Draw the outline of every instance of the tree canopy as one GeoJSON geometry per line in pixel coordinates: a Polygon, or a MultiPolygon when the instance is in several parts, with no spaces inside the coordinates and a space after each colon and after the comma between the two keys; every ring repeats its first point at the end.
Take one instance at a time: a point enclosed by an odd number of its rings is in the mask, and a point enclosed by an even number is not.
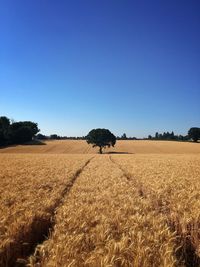
{"type": "Polygon", "coordinates": [[[95,147],[98,146],[99,148],[99,153],[102,154],[102,149],[107,147],[114,146],[116,143],[116,139],[115,135],[111,133],[108,129],[103,129],[97,128],[99,129],[94,129],[90,131],[86,137],[86,140],[88,144],[92,144],[94,148],[95,147]]]}
{"type": "Polygon", "coordinates": [[[193,127],[189,129],[188,134],[189,138],[190,138],[195,142],[197,142],[200,138],[200,128],[196,127],[193,127]]]}
{"type": "Polygon", "coordinates": [[[7,117],[3,116],[1,117],[0,118],[0,145],[2,145],[6,144],[9,138],[9,133],[10,121],[7,117]]]}
{"type": "Polygon", "coordinates": [[[39,131],[37,123],[36,123],[29,121],[25,121],[15,122],[11,123],[9,119],[7,117],[3,116],[1,117],[0,118],[0,145],[3,146],[1,145],[17,144],[27,142],[32,140],[33,138],[39,131]]]}

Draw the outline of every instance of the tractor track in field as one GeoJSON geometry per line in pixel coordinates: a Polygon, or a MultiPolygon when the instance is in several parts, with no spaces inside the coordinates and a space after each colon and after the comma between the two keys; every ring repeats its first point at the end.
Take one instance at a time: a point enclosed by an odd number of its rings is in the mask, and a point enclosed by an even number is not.
{"type": "Polygon", "coordinates": [[[25,225],[24,225],[19,228],[17,236],[13,237],[13,240],[4,246],[0,251],[0,267],[23,267],[28,266],[28,258],[33,254],[39,244],[40,246],[44,241],[48,239],[49,235],[54,231],[55,219],[55,215],[57,208],[61,206],[64,200],[69,193],[73,186],[76,181],[83,171],[91,161],[95,157],[91,157],[90,159],[86,161],[84,165],[76,171],[64,188],[61,193],[58,199],[56,199],[54,203],[46,209],[45,208],[45,213],[40,216],[36,215],[35,217],[31,218],[29,222],[25,225]]]}
{"type": "MultiPolygon", "coordinates": [[[[197,255],[195,246],[193,243],[193,239],[191,235],[191,225],[187,225],[188,231],[187,235],[186,235],[179,231],[177,225],[176,221],[172,221],[170,217],[170,208],[161,206],[160,209],[157,210],[159,214],[164,214],[162,215],[166,217],[166,222],[171,232],[176,232],[176,242],[178,249],[174,253],[176,256],[182,267],[182,263],[183,264],[187,267],[200,267],[200,257],[197,255]]],[[[159,203],[159,200],[155,198],[155,192],[151,192],[151,190],[149,190],[140,183],[138,179],[135,179],[133,175],[129,173],[119,164],[110,156],[109,155],[109,160],[118,167],[126,178],[128,182],[132,182],[132,185],[138,188],[138,193],[139,197],[149,199],[150,203],[151,201],[153,206],[155,202],[159,203]]]]}
{"type": "Polygon", "coordinates": [[[132,183],[135,187],[136,188],[138,189],[138,195],[143,198],[146,198],[147,197],[147,193],[146,193],[144,188],[143,187],[142,183],[141,183],[136,179],[133,177],[133,175],[124,170],[124,168],[119,164],[110,156],[109,155],[109,160],[118,168],[122,171],[123,175],[127,180],[128,182],[132,182],[132,183]]]}

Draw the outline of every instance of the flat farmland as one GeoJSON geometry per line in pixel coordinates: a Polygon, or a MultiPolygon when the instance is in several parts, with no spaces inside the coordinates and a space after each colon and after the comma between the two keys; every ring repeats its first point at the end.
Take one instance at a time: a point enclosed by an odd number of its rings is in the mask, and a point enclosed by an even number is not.
{"type": "Polygon", "coordinates": [[[33,248],[36,243],[40,241],[41,237],[48,234],[49,229],[53,222],[52,220],[56,207],[59,206],[63,196],[69,189],[72,185],[73,181],[81,170],[90,160],[89,156],[80,156],[71,155],[69,158],[64,155],[34,155],[30,154],[26,155],[20,154],[4,154],[0,156],[0,183],[1,181],[0,193],[0,266],[15,266],[20,258],[24,258],[33,248]]]}
{"type": "MultiPolygon", "coordinates": [[[[110,153],[117,153],[148,154],[148,153],[155,154],[179,154],[196,153],[200,153],[200,145],[190,142],[161,141],[135,140],[127,140],[125,141],[117,141],[116,146],[106,149],[105,152],[110,153]]],[[[0,153],[30,153],[65,154],[96,154],[98,151],[98,149],[88,145],[84,140],[58,140],[53,141],[48,141],[44,142],[44,145],[21,145],[0,149],[0,153]]]]}
{"type": "Polygon", "coordinates": [[[175,266],[187,267],[200,265],[200,144],[175,142],[137,141],[118,141],[116,148],[106,150],[106,154],[100,155],[83,141],[50,141],[46,145],[36,146],[18,146],[1,149],[0,158],[0,267],[22,266],[41,267],[77,267],[85,266],[90,267],[108,267],[134,266],[139,267],[175,266]]]}

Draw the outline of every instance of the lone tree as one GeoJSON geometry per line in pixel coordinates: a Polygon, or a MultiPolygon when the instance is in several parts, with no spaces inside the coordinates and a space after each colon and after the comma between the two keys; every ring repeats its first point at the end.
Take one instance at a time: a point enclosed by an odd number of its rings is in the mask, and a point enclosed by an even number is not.
{"type": "Polygon", "coordinates": [[[88,144],[92,144],[94,148],[95,147],[98,146],[99,148],[99,153],[102,154],[102,149],[107,147],[114,146],[116,142],[116,137],[107,129],[102,129],[98,128],[100,129],[94,129],[90,131],[86,137],[86,140],[88,144]]]}
{"type": "Polygon", "coordinates": [[[190,138],[195,142],[197,142],[200,138],[200,128],[194,127],[192,127],[188,132],[188,134],[189,138],[190,138]]]}

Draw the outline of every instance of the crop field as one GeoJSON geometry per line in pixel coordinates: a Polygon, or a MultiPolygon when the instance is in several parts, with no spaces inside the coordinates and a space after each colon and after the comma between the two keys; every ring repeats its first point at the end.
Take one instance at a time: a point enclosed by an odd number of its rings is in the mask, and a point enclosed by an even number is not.
{"type": "MultiPolygon", "coordinates": [[[[136,154],[149,154],[147,153],[156,154],[179,154],[196,153],[200,153],[200,145],[190,142],[161,141],[137,140],[131,141],[133,140],[128,140],[124,141],[117,141],[116,146],[106,149],[105,152],[110,153],[119,153],[123,154],[127,153],[136,154]]],[[[21,145],[0,149],[0,153],[36,153],[59,154],[96,154],[98,151],[98,149],[88,145],[85,140],[55,140],[53,141],[45,141],[44,145],[21,145]]]]}
{"type": "Polygon", "coordinates": [[[81,170],[87,163],[90,158],[89,156],[71,156],[70,158],[63,155],[37,155],[37,158],[33,155],[19,155],[5,154],[0,156],[0,180],[1,184],[0,191],[0,266],[15,266],[14,263],[18,261],[18,258],[22,258],[34,248],[34,245],[40,241],[44,234],[48,236],[48,231],[52,224],[53,213],[62,200],[62,196],[67,192],[73,183],[73,181],[81,170]]]}
{"type": "Polygon", "coordinates": [[[138,141],[122,141],[114,148],[107,150],[108,153],[101,155],[82,141],[53,141],[41,146],[20,146],[1,149],[0,162],[0,267],[24,266],[39,267],[79,267],[83,266],[92,267],[127,267],[167,267],[171,266],[192,267],[200,266],[200,144],[172,142],[138,141]]]}

